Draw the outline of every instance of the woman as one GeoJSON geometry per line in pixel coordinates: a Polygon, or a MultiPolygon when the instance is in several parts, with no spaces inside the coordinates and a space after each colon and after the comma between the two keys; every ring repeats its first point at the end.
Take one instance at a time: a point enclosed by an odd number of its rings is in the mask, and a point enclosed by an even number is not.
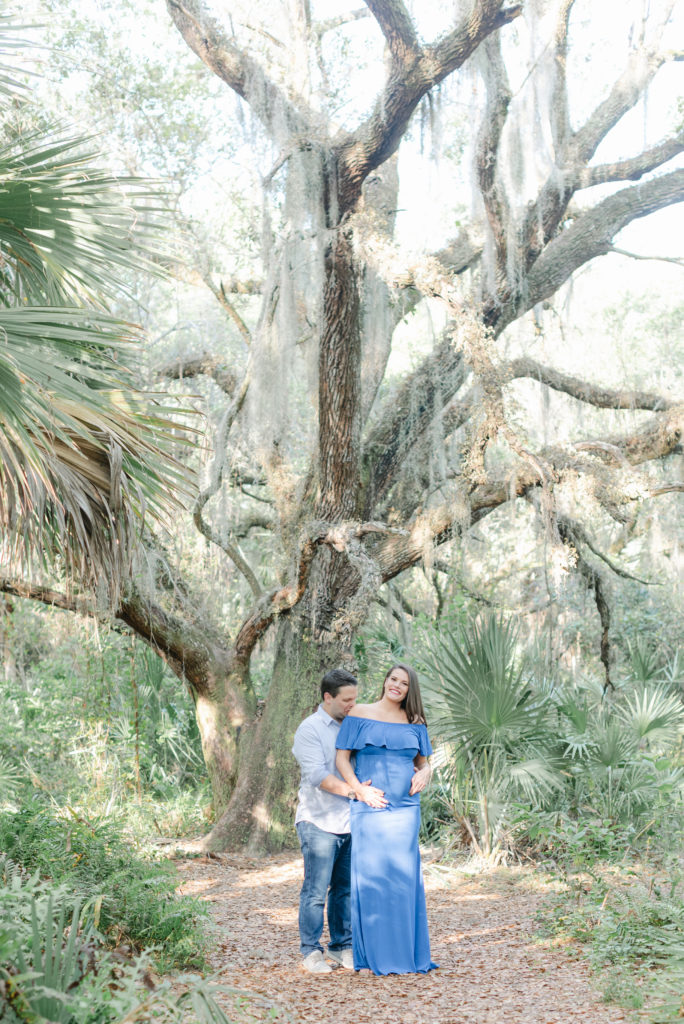
{"type": "Polygon", "coordinates": [[[437,966],[431,960],[422,874],[418,844],[420,820],[420,794],[432,774],[426,757],[431,753],[416,671],[401,663],[393,665],[385,678],[380,699],[372,704],[355,706],[343,721],[337,739],[337,769],[350,787],[352,850],[351,857],[352,945],[355,970],[368,968],[376,974],[426,972],[437,966]],[[370,798],[360,779],[371,780],[373,787],[384,791],[384,798],[370,798]],[[355,752],[355,769],[350,763],[355,752]]]}

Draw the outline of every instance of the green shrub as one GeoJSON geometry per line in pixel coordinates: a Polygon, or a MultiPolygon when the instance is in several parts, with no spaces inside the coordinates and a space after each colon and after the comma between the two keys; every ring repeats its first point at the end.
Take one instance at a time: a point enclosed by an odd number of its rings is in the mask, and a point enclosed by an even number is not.
{"type": "Polygon", "coordinates": [[[570,683],[545,679],[519,651],[516,622],[490,613],[465,625],[447,623],[424,632],[419,654],[432,734],[438,740],[445,767],[441,770],[430,816],[432,822],[446,817],[477,854],[496,861],[516,844],[544,849],[544,843],[586,851],[591,847],[623,848],[637,835],[648,831],[649,824],[681,805],[684,777],[680,746],[684,723],[677,657],[662,665],[641,645],[629,677],[610,697],[592,680],[570,683]],[[535,835],[521,827],[526,814],[535,835]],[[441,799],[442,814],[434,806],[441,799]]]}
{"type": "Polygon", "coordinates": [[[111,943],[127,942],[138,948],[155,946],[158,965],[164,968],[203,965],[204,940],[200,924],[206,913],[204,905],[194,898],[176,895],[177,876],[174,867],[149,861],[132,852],[130,845],[122,837],[117,822],[104,818],[87,820],[69,808],[58,816],[55,811],[31,804],[20,811],[0,813],[0,849],[25,870],[51,880],[86,902],[99,899],[98,927],[111,943]]]}
{"type": "Polygon", "coordinates": [[[181,975],[168,980],[155,977],[149,952],[127,957],[105,950],[95,926],[97,903],[85,907],[68,894],[66,886],[52,886],[35,876],[28,876],[6,857],[0,859],[0,1019],[7,1024],[101,1024],[154,1021],[158,1024],[232,1024],[217,1000],[229,995],[237,1013],[233,1020],[242,1019],[243,994],[193,975],[181,975]]]}

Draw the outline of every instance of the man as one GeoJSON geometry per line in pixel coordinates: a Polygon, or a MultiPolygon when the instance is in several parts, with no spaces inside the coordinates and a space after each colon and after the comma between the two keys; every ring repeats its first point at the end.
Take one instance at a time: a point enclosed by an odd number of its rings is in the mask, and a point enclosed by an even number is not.
{"type": "Polygon", "coordinates": [[[356,702],[358,685],[356,678],[344,669],[335,669],[325,675],[321,684],[321,703],[316,712],[305,719],[295,732],[293,753],[301,768],[301,782],[295,822],[304,860],[304,880],[300,895],[299,918],[300,943],[304,969],[313,974],[330,973],[333,969],[326,961],[321,943],[326,897],[330,938],[327,955],[338,966],[353,970],[351,943],[350,865],[351,846],[349,800],[382,797],[383,793],[366,782],[354,790],[342,779],[335,767],[337,734],[341,723],[356,702]]]}

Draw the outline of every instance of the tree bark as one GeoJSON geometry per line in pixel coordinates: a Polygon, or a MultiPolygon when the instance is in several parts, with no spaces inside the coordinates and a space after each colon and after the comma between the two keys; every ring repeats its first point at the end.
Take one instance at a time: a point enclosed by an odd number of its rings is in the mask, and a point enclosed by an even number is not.
{"type": "Polygon", "coordinates": [[[326,671],[350,661],[343,642],[322,641],[312,635],[311,621],[322,609],[315,609],[298,610],[281,619],[278,625],[275,657],[270,687],[262,714],[247,725],[240,735],[238,778],[229,803],[205,841],[207,850],[245,849],[249,852],[278,849],[295,844],[294,819],[299,771],[291,751],[295,731],[303,718],[314,711],[320,701],[320,681],[326,671]]]}

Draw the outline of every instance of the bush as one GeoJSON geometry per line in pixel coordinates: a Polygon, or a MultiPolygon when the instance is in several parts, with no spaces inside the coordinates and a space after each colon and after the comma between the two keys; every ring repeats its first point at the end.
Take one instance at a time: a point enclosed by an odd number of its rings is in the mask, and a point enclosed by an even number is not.
{"type": "Polygon", "coordinates": [[[172,980],[154,978],[149,953],[123,958],[104,949],[95,924],[95,903],[85,907],[68,893],[67,886],[55,886],[40,880],[37,875],[29,876],[7,858],[0,859],[0,922],[11,922],[11,926],[0,924],[0,1019],[7,1024],[103,1024],[126,1021],[154,1021],[158,1024],[231,1024],[216,999],[221,995],[232,994],[238,1012],[240,1000],[232,990],[212,984],[194,975],[179,975],[172,980]]]}
{"type": "Polygon", "coordinates": [[[572,821],[583,835],[593,832],[595,840],[613,845],[616,831],[628,838],[648,829],[649,819],[657,819],[664,809],[679,806],[684,788],[684,768],[681,762],[680,738],[684,729],[684,707],[678,685],[679,671],[676,658],[656,670],[657,660],[647,658],[641,646],[630,675],[613,695],[606,695],[602,687],[589,681],[565,684],[540,677],[518,650],[516,625],[500,616],[489,615],[454,630],[450,623],[426,634],[419,659],[425,675],[425,693],[433,733],[441,742],[441,753],[446,763],[440,774],[440,791],[445,812],[476,853],[493,861],[503,857],[515,836],[520,844],[538,846],[545,835],[550,842],[560,814],[564,816],[565,841],[571,842],[572,821]],[[520,805],[526,808],[536,835],[523,833],[520,805]]]}
{"type": "Polygon", "coordinates": [[[98,900],[98,928],[111,944],[117,945],[124,941],[139,949],[145,946],[157,946],[155,954],[159,967],[202,967],[204,962],[204,939],[200,924],[207,911],[197,899],[176,895],[177,876],[172,866],[154,863],[132,853],[130,846],[122,837],[117,822],[105,818],[87,820],[69,808],[60,813],[35,805],[30,805],[20,811],[0,813],[0,849],[24,870],[63,887],[86,903],[98,900]]]}

